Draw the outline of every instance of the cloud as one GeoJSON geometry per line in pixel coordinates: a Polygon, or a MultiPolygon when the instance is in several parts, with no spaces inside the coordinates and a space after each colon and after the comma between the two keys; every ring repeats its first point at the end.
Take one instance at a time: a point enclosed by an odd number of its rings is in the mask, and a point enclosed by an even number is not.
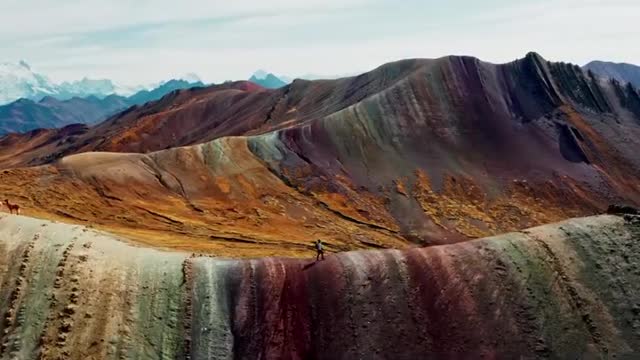
{"type": "Polygon", "coordinates": [[[247,78],[257,67],[292,76],[308,73],[349,73],[368,70],[385,62],[410,57],[438,57],[451,54],[472,55],[493,62],[506,62],[522,56],[530,50],[538,51],[550,59],[584,63],[595,58],[640,63],[640,49],[636,45],[635,18],[640,11],[640,3],[635,0],[484,0],[450,0],[446,2],[431,0],[323,0],[300,1],[284,0],[260,1],[251,0],[221,1],[114,0],[110,1],[81,0],[4,0],[0,15],[0,52],[5,60],[26,59],[36,68],[59,80],[75,79],[84,76],[112,78],[124,83],[151,82],[193,71],[209,81],[247,78]]]}
{"type": "Polygon", "coordinates": [[[276,14],[282,12],[293,14],[311,11],[328,11],[347,8],[364,4],[366,0],[307,0],[303,1],[287,0],[272,0],[268,1],[254,0],[223,1],[219,0],[189,0],[185,1],[163,0],[61,0],[53,2],[49,0],[4,0],[0,14],[0,34],[27,37],[42,35],[83,33],[154,24],[165,24],[213,19],[252,17],[267,14],[276,14]]]}

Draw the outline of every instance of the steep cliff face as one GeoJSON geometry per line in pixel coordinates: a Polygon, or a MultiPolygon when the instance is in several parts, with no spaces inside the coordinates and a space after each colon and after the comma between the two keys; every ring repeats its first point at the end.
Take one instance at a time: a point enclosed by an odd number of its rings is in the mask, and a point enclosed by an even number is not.
{"type": "Polygon", "coordinates": [[[324,262],[275,258],[235,261],[133,247],[95,230],[7,215],[0,219],[0,311],[4,316],[0,326],[1,357],[6,359],[69,358],[215,358],[312,359],[460,357],[567,357],[591,355],[614,356],[640,352],[639,314],[635,300],[640,294],[640,263],[632,255],[639,253],[640,219],[636,217],[603,216],[579,219],[466,243],[418,249],[353,252],[329,255],[324,262]]]}

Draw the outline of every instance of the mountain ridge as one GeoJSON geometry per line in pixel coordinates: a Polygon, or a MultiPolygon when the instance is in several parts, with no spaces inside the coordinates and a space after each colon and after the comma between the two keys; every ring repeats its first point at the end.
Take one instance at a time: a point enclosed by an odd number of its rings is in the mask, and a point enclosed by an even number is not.
{"type": "Polygon", "coordinates": [[[129,110],[79,134],[63,135],[54,130],[0,139],[0,164],[6,169],[0,176],[0,192],[20,198],[26,207],[44,216],[79,223],[88,223],[138,239],[152,237],[167,247],[168,236],[194,248],[218,249],[228,238],[253,244],[272,244],[267,248],[294,251],[319,234],[338,243],[342,249],[428,245],[463,241],[574,217],[597,214],[616,202],[640,203],[640,188],[634,180],[640,175],[640,109],[633,106],[640,98],[636,89],[592,76],[575,65],[548,62],[534,52],[515,62],[495,66],[472,57],[445,57],[433,60],[412,59],[386,64],[356,77],[317,81],[296,80],[282,89],[269,90],[247,81],[176,91],[155,102],[129,110]],[[35,198],[57,199],[56,192],[74,190],[70,198],[35,203],[35,198]]]}
{"type": "MultiPolygon", "coordinates": [[[[21,98],[38,101],[47,96],[52,96],[62,101],[77,97],[85,97],[94,96],[102,98],[112,95],[118,95],[124,97],[130,97],[145,90],[150,91],[163,86],[171,80],[148,86],[121,86],[108,79],[90,79],[86,77],[79,80],[56,83],[44,75],[34,72],[30,65],[21,59],[17,64],[7,63],[0,63],[0,105],[5,105],[21,98]]],[[[202,83],[199,77],[193,73],[189,73],[175,80],[198,84],[202,83]]]]}
{"type": "Polygon", "coordinates": [[[267,73],[263,70],[259,70],[251,76],[248,81],[252,82],[261,86],[265,88],[271,89],[275,89],[283,87],[287,85],[288,83],[272,73],[267,73]]]}
{"type": "Polygon", "coordinates": [[[121,96],[113,94],[102,97],[91,95],[84,97],[74,97],[64,100],[60,100],[54,96],[48,95],[37,101],[26,99],[20,99],[12,103],[0,106],[0,136],[13,132],[26,132],[40,128],[58,128],[75,123],[92,125],[120,112],[132,106],[141,105],[158,99],[171,92],[179,89],[205,86],[202,82],[191,83],[184,80],[171,80],[150,91],[142,90],[128,97],[121,96]]]}
{"type": "Polygon", "coordinates": [[[313,262],[310,246],[302,259],[283,258],[222,259],[189,252],[170,252],[130,245],[112,235],[86,227],[43,221],[15,215],[0,215],[0,258],[7,259],[3,274],[8,280],[0,289],[0,311],[6,316],[0,326],[3,353],[13,358],[36,359],[43,355],[70,358],[329,358],[405,358],[479,356],[506,358],[632,356],[640,350],[635,306],[628,296],[640,291],[637,271],[638,260],[631,255],[639,250],[640,220],[637,216],[600,216],[576,219],[459,244],[401,250],[380,250],[332,253],[338,250],[328,247],[325,261],[313,262]]]}

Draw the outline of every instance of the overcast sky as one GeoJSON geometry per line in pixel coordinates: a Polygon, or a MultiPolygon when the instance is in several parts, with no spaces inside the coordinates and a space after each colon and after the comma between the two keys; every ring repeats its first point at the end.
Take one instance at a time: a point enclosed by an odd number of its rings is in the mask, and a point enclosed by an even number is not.
{"type": "Polygon", "coordinates": [[[599,59],[640,64],[639,30],[640,0],[333,0],[13,0],[0,0],[0,62],[16,62],[23,58],[36,70],[58,81],[78,79],[84,77],[112,79],[124,84],[148,83],[193,72],[211,83],[231,79],[245,79],[255,70],[263,68],[275,73],[293,76],[307,74],[341,74],[365,71],[389,61],[412,57],[438,57],[451,54],[475,56],[493,62],[511,61],[533,50],[552,60],[560,60],[583,64],[593,59],[599,59]]]}

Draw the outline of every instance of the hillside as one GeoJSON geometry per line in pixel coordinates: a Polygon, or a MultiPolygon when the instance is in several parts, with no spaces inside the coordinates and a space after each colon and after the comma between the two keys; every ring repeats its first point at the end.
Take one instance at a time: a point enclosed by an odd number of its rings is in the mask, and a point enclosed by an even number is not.
{"type": "Polygon", "coordinates": [[[640,203],[640,108],[633,105],[639,98],[636,89],[592,78],[573,65],[547,62],[534,53],[511,64],[493,65],[471,58],[450,57],[434,60],[409,60],[388,64],[360,76],[331,81],[297,81],[281,90],[268,90],[246,82],[174,92],[158,101],[126,112],[91,128],[71,128],[0,138],[0,163],[10,167],[50,163],[39,167],[4,170],[0,175],[0,195],[21,204],[30,215],[96,226],[151,245],[238,256],[296,255],[318,236],[341,250],[450,243],[517,230],[573,217],[597,214],[614,202],[640,203]],[[64,155],[97,150],[102,153],[64,155]]]}
{"type": "Polygon", "coordinates": [[[585,65],[583,68],[601,76],[613,79],[623,83],[630,83],[636,87],[640,87],[640,66],[624,63],[616,63],[600,61],[594,61],[585,65]]]}
{"type": "MultiPolygon", "coordinates": [[[[69,154],[88,151],[147,152],[179,146],[198,144],[226,136],[258,134],[324,117],[339,111],[379,92],[400,81],[428,61],[410,60],[394,64],[388,64],[358,77],[327,81],[313,81],[297,80],[289,86],[279,89],[266,89],[250,82],[234,82],[202,88],[181,90],[170,94],[161,99],[113,117],[94,127],[87,134],[61,146],[48,157],[42,158],[31,153],[32,147],[23,148],[19,137],[14,138],[14,146],[20,147],[24,159],[19,165],[42,164],[69,154]]],[[[0,147],[0,152],[5,151],[6,147],[0,147]]],[[[6,165],[0,161],[0,166],[6,165]]]]}
{"type": "Polygon", "coordinates": [[[78,98],[63,101],[50,97],[46,97],[39,102],[23,99],[0,107],[0,135],[15,132],[26,132],[37,129],[46,128],[58,128],[73,124],[92,124],[105,119],[109,116],[126,108],[130,105],[125,98],[113,95],[102,99],[96,97],[78,98]]]}
{"type": "Polygon", "coordinates": [[[299,359],[372,358],[418,359],[426,357],[555,358],[632,356],[640,351],[638,305],[628,299],[637,299],[640,288],[640,266],[633,254],[639,253],[640,218],[631,216],[602,216],[585,218],[460,244],[409,250],[353,252],[331,255],[323,262],[277,258],[246,260],[227,260],[134,247],[96,230],[14,216],[0,218],[0,311],[4,315],[0,327],[0,357],[11,358],[119,359],[124,358],[172,359],[229,358],[299,359]]]}

